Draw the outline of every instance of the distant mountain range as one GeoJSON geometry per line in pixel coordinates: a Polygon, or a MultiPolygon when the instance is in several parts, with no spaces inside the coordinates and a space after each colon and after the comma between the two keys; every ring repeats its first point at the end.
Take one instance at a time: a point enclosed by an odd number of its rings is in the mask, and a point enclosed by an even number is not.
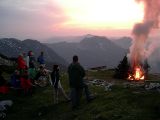
{"type": "MultiPolygon", "coordinates": [[[[72,59],[73,55],[78,55],[80,63],[86,68],[96,67],[101,66],[107,66],[108,68],[112,68],[116,67],[125,55],[129,52],[129,48],[131,45],[132,39],[128,37],[125,37],[113,39],[101,36],[96,36],[88,34],[88,35],[81,37],[81,41],[79,37],[78,38],[78,43],[76,37],[75,40],[77,42],[66,42],[50,43],[40,43],[39,41],[35,40],[27,39],[22,41],[14,38],[4,38],[0,39],[0,54],[2,54],[8,57],[17,57],[20,53],[24,52],[27,53],[30,49],[34,52],[36,59],[42,50],[43,51],[44,51],[47,62],[50,67],[52,66],[51,64],[57,63],[67,67],[68,63],[72,62],[72,59]]],[[[154,41],[153,47],[156,46],[156,50],[154,50],[148,59],[148,62],[151,67],[150,71],[153,72],[160,72],[160,42],[158,42],[158,38],[154,38],[150,39],[149,44],[154,41]]],[[[74,39],[71,40],[74,41],[74,39]]]]}
{"type": "Polygon", "coordinates": [[[17,58],[10,58],[2,54],[0,54],[0,66],[6,65],[7,66],[14,66],[16,63],[17,58]]]}
{"type": "Polygon", "coordinates": [[[123,37],[113,40],[112,41],[119,46],[125,49],[129,50],[130,45],[131,47],[132,42],[132,38],[128,37],[123,37]]]}
{"type": "Polygon", "coordinates": [[[29,39],[27,39],[23,41],[17,40],[19,39],[11,38],[3,38],[1,39],[0,40],[0,53],[6,56],[11,57],[18,57],[19,54],[24,52],[26,53],[31,50],[33,51],[36,58],[39,56],[41,51],[43,51],[46,59],[47,63],[53,64],[55,63],[63,65],[68,65],[68,63],[61,57],[55,52],[50,48],[43,44],[38,41],[29,39]]]}
{"type": "Polygon", "coordinates": [[[81,64],[87,68],[106,65],[108,68],[112,68],[117,66],[120,60],[127,54],[127,50],[117,45],[113,42],[107,38],[102,36],[98,36],[88,35],[87,36],[83,38],[80,42],[63,42],[48,44],[47,45],[66,60],[68,61],[66,62],[71,62],[72,60],[72,56],[74,55],[78,55],[80,60],[81,64]]]}
{"type": "Polygon", "coordinates": [[[58,36],[52,37],[43,41],[45,41],[45,43],[53,43],[66,42],[64,41],[71,42],[79,42],[85,38],[87,37],[91,37],[94,35],[88,34],[87,35],[77,36],[58,36]]]}

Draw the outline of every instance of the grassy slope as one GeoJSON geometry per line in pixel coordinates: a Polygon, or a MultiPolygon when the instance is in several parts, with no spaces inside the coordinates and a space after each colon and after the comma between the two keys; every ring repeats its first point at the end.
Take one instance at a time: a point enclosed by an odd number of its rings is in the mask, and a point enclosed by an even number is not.
{"type": "MultiPolygon", "coordinates": [[[[60,98],[62,102],[57,105],[53,105],[53,97],[52,88],[49,86],[45,88],[37,88],[33,96],[28,96],[18,95],[14,90],[8,95],[0,95],[0,100],[5,99],[9,99],[13,100],[14,104],[9,111],[8,115],[7,120],[156,120],[160,119],[160,93],[153,91],[145,91],[141,88],[125,88],[120,84],[116,84],[118,85],[113,86],[112,91],[105,92],[103,88],[94,86],[90,86],[91,91],[96,94],[96,99],[87,105],[84,97],[82,98],[81,103],[80,109],[72,111],[69,103],[63,102],[63,98],[60,98]]],[[[88,72],[88,78],[99,78],[109,80],[113,79],[111,76],[112,74],[111,70],[106,72],[88,72]]],[[[68,85],[68,80],[65,74],[62,79],[62,83],[66,91],[69,92],[68,85]]],[[[153,80],[153,78],[158,79],[151,76],[153,80]]]]}

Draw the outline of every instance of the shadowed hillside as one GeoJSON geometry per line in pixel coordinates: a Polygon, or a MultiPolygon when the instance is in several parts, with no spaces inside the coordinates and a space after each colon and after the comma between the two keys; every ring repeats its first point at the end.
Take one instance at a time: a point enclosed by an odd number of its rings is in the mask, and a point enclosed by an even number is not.
{"type": "Polygon", "coordinates": [[[71,62],[72,58],[73,55],[76,54],[78,55],[83,66],[84,65],[86,67],[90,67],[101,66],[105,65],[108,67],[115,67],[124,56],[126,54],[126,50],[122,48],[115,44],[107,38],[106,37],[94,36],[86,36],[81,42],[77,43],[71,43],[63,42],[51,44],[48,44],[48,46],[58,53],[61,56],[68,62],[71,62]]]}
{"type": "Polygon", "coordinates": [[[63,65],[67,65],[67,62],[51,49],[49,48],[45,45],[35,40],[27,39],[23,41],[17,40],[19,39],[11,38],[2,38],[4,39],[0,39],[0,53],[1,53],[9,57],[16,57],[21,53],[25,52],[26,53],[31,50],[33,51],[36,58],[38,57],[41,51],[43,51],[45,55],[46,61],[51,64],[56,63],[63,65]]]}

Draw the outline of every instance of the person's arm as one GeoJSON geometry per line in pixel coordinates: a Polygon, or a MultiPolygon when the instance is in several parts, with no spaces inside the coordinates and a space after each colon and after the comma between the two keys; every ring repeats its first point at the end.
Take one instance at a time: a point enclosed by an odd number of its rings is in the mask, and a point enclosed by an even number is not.
{"type": "Polygon", "coordinates": [[[85,72],[84,68],[80,65],[81,76],[84,77],[85,77],[85,72]]]}
{"type": "Polygon", "coordinates": [[[53,71],[50,75],[49,82],[50,80],[51,85],[55,84],[53,82],[54,76],[53,75],[53,71]]]}
{"type": "Polygon", "coordinates": [[[70,67],[70,66],[68,66],[67,72],[69,75],[70,67]]]}

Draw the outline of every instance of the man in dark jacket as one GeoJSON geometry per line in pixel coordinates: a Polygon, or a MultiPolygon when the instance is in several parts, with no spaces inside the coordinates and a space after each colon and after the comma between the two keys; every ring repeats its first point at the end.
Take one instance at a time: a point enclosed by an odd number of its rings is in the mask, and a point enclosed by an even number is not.
{"type": "Polygon", "coordinates": [[[85,76],[85,71],[83,67],[82,67],[78,61],[78,56],[74,55],[76,56],[73,56],[73,62],[69,65],[68,70],[69,78],[69,82],[71,90],[71,96],[72,108],[76,108],[79,104],[80,98],[82,93],[83,87],[85,90],[85,92],[87,100],[89,101],[93,98],[90,97],[89,89],[88,91],[88,86],[84,83],[83,79],[85,76]]]}

